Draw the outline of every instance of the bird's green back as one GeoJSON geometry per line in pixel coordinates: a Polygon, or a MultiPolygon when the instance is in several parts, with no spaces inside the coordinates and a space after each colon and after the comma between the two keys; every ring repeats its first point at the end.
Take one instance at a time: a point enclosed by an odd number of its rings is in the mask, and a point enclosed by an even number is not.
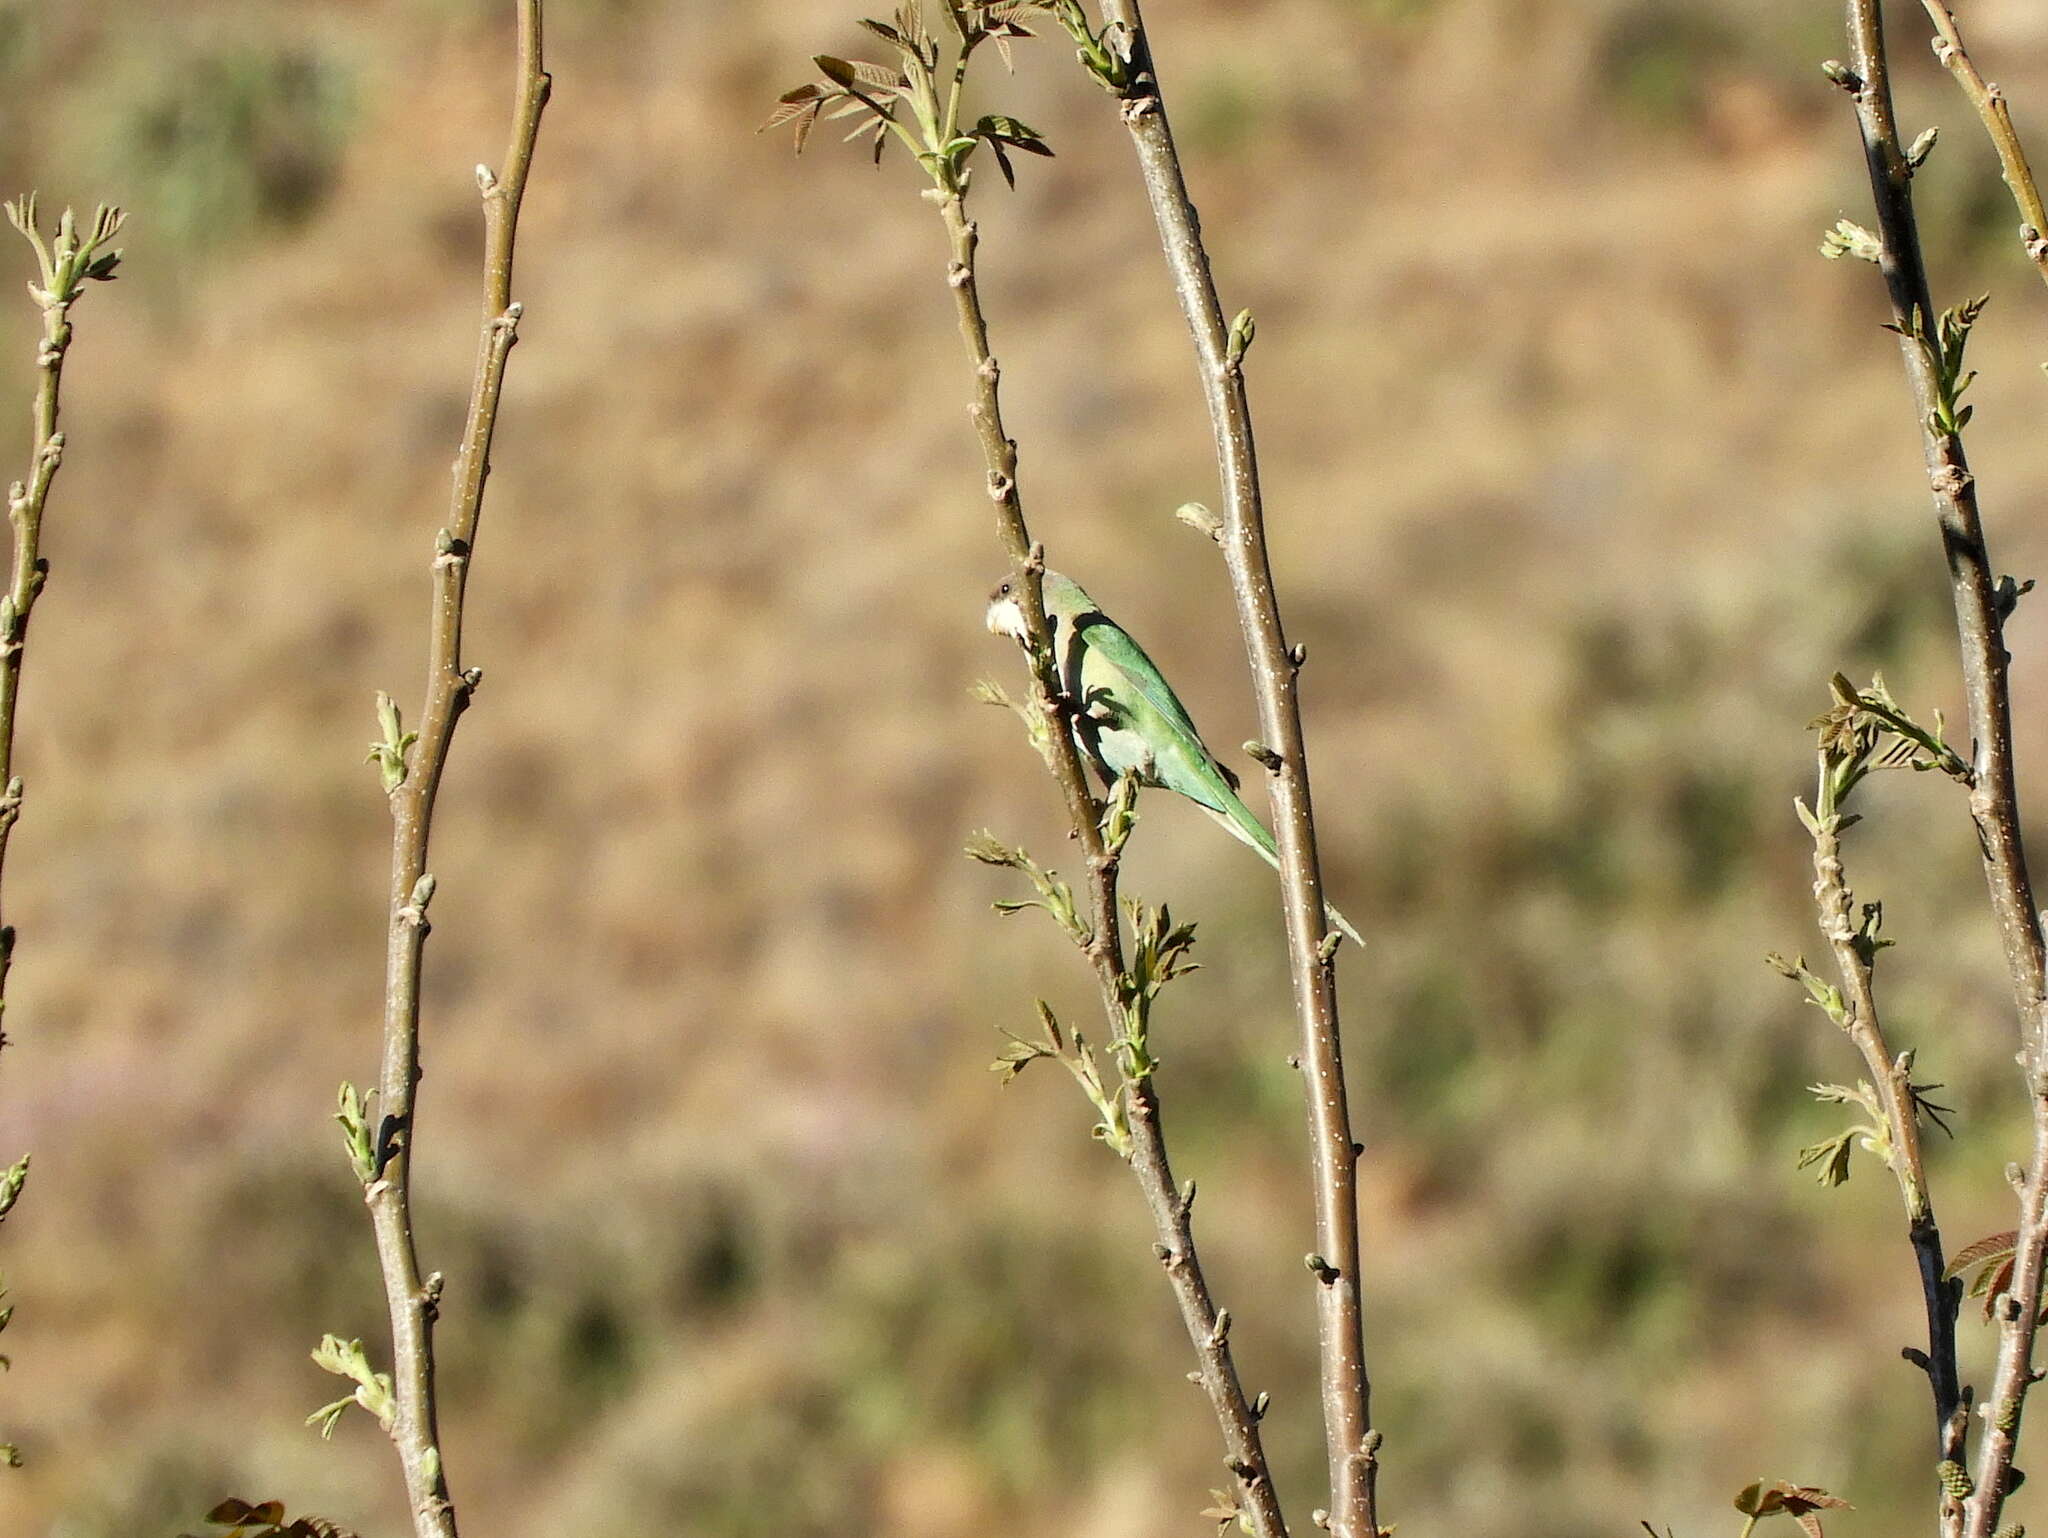
{"type": "MultiPolygon", "coordinates": [[[[1084,648],[1115,668],[1129,686],[1178,733],[1200,747],[1202,739],[1187,710],[1150,657],[1129,634],[1104,614],[1075,582],[1059,574],[1048,572],[1044,580],[1045,601],[1058,626],[1072,635],[1070,644],[1084,648]]],[[[1084,671],[1089,660],[1085,655],[1075,660],[1084,671]]],[[[1203,756],[1215,761],[1203,748],[1203,756]]]]}

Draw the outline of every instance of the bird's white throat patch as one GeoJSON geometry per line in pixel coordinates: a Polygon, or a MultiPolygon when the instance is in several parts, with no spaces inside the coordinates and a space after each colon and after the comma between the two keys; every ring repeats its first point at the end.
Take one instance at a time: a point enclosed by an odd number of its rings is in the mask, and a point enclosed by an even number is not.
{"type": "Polygon", "coordinates": [[[986,615],[986,624],[989,631],[995,634],[1009,636],[1021,642],[1026,641],[1027,635],[1021,609],[1015,597],[998,597],[990,603],[986,615]]]}

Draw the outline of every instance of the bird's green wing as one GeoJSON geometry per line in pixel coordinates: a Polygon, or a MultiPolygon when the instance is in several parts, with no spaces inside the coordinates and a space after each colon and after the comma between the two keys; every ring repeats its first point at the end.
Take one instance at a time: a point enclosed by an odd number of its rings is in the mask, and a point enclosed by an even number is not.
{"type": "Polygon", "coordinates": [[[1114,771],[1142,755],[1129,740],[1143,741],[1142,757],[1150,762],[1145,778],[1185,796],[1214,813],[1229,830],[1271,863],[1277,859],[1271,834],[1238,795],[1236,778],[1208,750],[1186,709],[1151,659],[1128,633],[1096,611],[1077,617],[1074,630],[1081,650],[1080,676],[1085,694],[1108,697],[1100,701],[1118,718],[1097,728],[1098,745],[1114,771]]]}
{"type": "Polygon", "coordinates": [[[1172,730],[1187,739],[1205,759],[1215,763],[1186,709],[1152,660],[1128,633],[1097,609],[1073,618],[1077,642],[1113,666],[1138,696],[1142,697],[1172,730]]]}

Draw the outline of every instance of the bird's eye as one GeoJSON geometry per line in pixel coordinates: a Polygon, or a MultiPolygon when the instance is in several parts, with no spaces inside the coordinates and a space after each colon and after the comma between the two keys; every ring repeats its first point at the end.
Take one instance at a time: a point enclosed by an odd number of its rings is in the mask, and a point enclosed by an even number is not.
{"type": "Polygon", "coordinates": [[[1012,591],[1012,584],[1006,581],[1001,586],[999,590],[1000,595],[1006,597],[1010,595],[1012,591]]]}

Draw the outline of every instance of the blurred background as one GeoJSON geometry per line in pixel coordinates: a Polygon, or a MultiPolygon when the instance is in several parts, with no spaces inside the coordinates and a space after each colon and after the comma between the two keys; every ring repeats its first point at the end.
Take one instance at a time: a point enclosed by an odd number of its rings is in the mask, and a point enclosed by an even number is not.
{"type": "MultiPolygon", "coordinates": [[[[1792,1163],[1842,1124],[1804,1086],[1857,1077],[1849,1048],[1760,958],[1819,949],[1797,821],[1830,670],[1882,671],[1904,702],[1961,718],[1945,587],[1905,388],[1874,271],[1817,256],[1822,229],[1869,206],[1849,109],[1815,66],[1843,50],[1836,5],[1765,0],[1188,0],[1154,7],[1155,46],[1226,298],[1260,320],[1251,366],[1277,568],[1303,677],[1331,892],[1372,941],[1342,983],[1361,1134],[1384,1514],[1410,1532],[1497,1535],[1729,1531],[1731,1493],[1753,1477],[1822,1483],[1857,1503],[1840,1532],[1910,1531],[1928,1512],[1917,1293],[1894,1188],[1868,1158],[1831,1194],[1792,1163]]],[[[1039,995],[1088,1024],[1087,978],[1045,923],[990,913],[1014,889],[958,852],[977,827],[1061,860],[1058,800],[1012,719],[968,695],[1019,664],[980,624],[998,568],[935,221],[906,162],[754,131],[814,52],[866,55],[857,0],[707,6],[563,0],[515,291],[526,302],[472,592],[470,655],[488,678],[458,737],[437,833],[418,1196],[424,1259],[449,1277],[442,1340],[447,1458],[466,1531],[515,1538],[1196,1535],[1221,1459],[1132,1187],[1056,1069],[1001,1090],[986,1064],[1039,995]]],[[[170,1538],[231,1493],[394,1534],[406,1520],[389,1446],[360,1414],[323,1444],[301,1418],[342,1390],[306,1358],[324,1330],[384,1341],[368,1227],[330,1115],[338,1081],[375,1077],[389,825],[365,751],[377,688],[419,696],[428,571],[474,353],[478,219],[471,167],[503,153],[512,7],[476,0],[71,5],[0,2],[0,186],[132,208],[123,280],[80,305],[20,747],[29,796],[6,882],[21,937],[0,1077],[0,1155],[34,1150],[34,1176],[0,1247],[17,1310],[0,1418],[28,1465],[0,1481],[0,1531],[64,1538],[170,1538]]],[[[1217,746],[1252,736],[1253,715],[1220,563],[1170,512],[1217,493],[1191,362],[1121,126],[1060,41],[1038,42],[980,98],[1044,131],[1059,157],[977,186],[986,290],[1036,532],[1165,665],[1217,746]]],[[[1191,808],[1148,801],[1126,887],[1200,920],[1202,970],[1167,996],[1161,1086],[1179,1173],[1201,1179],[1200,1234],[1297,1521],[1322,1500],[1299,1095],[1271,877],[1191,808]]],[[[2008,997],[1960,797],[1905,775],[1871,789],[1849,853],[1858,896],[1886,901],[1888,1024],[1958,1115],[1930,1155],[1950,1247],[2007,1225],[2001,1166],[2020,1151],[2008,997]]],[[[1904,4],[1892,7],[1905,124],[1945,129],[1918,187],[1941,302],[1989,290],[1970,442],[2000,568],[2030,575],[2046,559],[2048,297],[2024,268],[1991,154],[1904,4]]],[[[1964,9],[1973,49],[2048,154],[2048,23],[2024,0],[1964,9]]],[[[2024,604],[2013,632],[2025,789],[2045,806],[2042,619],[2024,604]]],[[[8,464],[23,464],[36,316],[14,287],[0,318],[8,464]]],[[[1965,1312],[1967,1363],[1981,1382],[1990,1333],[1965,1312]]]]}

